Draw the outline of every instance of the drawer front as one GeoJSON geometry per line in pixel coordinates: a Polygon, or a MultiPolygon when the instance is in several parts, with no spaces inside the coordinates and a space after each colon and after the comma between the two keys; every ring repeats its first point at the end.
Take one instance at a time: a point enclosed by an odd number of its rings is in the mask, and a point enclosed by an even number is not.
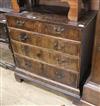
{"type": "Polygon", "coordinates": [[[69,39],[76,40],[80,41],[81,40],[81,36],[80,32],[77,28],[69,26],[63,25],[53,24],[55,23],[51,24],[53,23],[48,23],[39,21],[26,19],[15,17],[7,17],[8,22],[8,26],[17,28],[26,30],[30,31],[34,32],[32,31],[44,34],[47,34],[53,36],[65,38],[69,39]]]}
{"type": "Polygon", "coordinates": [[[55,50],[61,52],[66,53],[71,55],[80,56],[80,44],[81,46],[80,42],[69,41],[69,40],[58,39],[54,37],[44,35],[40,34],[30,33],[22,31],[11,29],[10,30],[10,35],[11,39],[25,43],[41,47],[55,50]]]}
{"type": "Polygon", "coordinates": [[[39,62],[31,60],[27,58],[24,58],[18,55],[15,55],[15,59],[17,67],[18,67],[27,71],[31,72],[31,73],[39,75],[52,80],[55,81],[65,84],[69,85],[70,86],[77,87],[78,78],[78,74],[76,74],[63,70],[62,70],[58,68],[53,67],[45,64],[43,64],[39,62]]]}
{"type": "Polygon", "coordinates": [[[75,57],[69,56],[69,55],[67,56],[57,52],[51,51],[47,49],[40,48],[35,46],[31,46],[27,45],[12,41],[12,44],[14,52],[28,57],[39,60],[40,61],[47,62],[45,63],[51,64],[64,69],[68,69],[76,71],[79,71],[79,59],[75,57]]]}

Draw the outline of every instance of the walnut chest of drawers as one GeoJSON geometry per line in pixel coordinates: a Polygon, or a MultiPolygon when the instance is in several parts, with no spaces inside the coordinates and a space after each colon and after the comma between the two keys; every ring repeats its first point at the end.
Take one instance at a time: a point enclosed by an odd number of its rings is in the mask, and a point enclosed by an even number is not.
{"type": "Polygon", "coordinates": [[[62,16],[51,14],[43,14],[34,12],[10,13],[7,14],[7,21],[9,30],[9,34],[12,47],[14,56],[14,58],[16,65],[15,76],[18,81],[19,78],[19,81],[24,80],[29,80],[33,82],[34,84],[49,90],[58,92],[60,94],[68,95],[76,97],[79,97],[79,90],[84,83],[89,73],[90,63],[91,59],[92,45],[94,36],[93,35],[94,31],[95,19],[96,13],[91,11],[84,15],[82,19],[78,22],[73,22],[66,20],[66,16],[62,16]]]}

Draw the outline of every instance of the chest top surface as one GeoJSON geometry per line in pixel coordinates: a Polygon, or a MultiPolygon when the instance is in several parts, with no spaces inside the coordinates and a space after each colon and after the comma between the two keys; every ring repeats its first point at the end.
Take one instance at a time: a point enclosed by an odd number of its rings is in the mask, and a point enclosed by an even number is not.
{"type": "Polygon", "coordinates": [[[63,25],[72,26],[80,28],[84,28],[88,26],[89,23],[93,20],[96,15],[96,11],[91,11],[85,14],[81,17],[80,21],[76,22],[72,21],[68,21],[70,20],[66,19],[66,16],[51,14],[41,13],[35,12],[31,12],[25,11],[21,13],[15,13],[13,12],[7,13],[7,17],[10,17],[8,16],[13,17],[23,18],[27,20],[33,20],[45,22],[57,24],[63,25]]]}

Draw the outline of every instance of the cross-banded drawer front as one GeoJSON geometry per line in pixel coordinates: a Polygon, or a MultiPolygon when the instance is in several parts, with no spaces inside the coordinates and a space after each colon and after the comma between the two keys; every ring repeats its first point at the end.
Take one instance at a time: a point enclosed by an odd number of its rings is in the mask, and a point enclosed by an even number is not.
{"type": "Polygon", "coordinates": [[[46,34],[57,37],[65,38],[79,41],[81,40],[81,35],[79,29],[77,29],[77,28],[65,25],[61,25],[57,24],[44,22],[40,21],[27,19],[23,18],[13,17],[7,17],[8,21],[8,26],[17,28],[26,30],[40,33],[45,34],[46,34]]]}
{"type": "Polygon", "coordinates": [[[41,62],[34,61],[24,57],[24,58],[19,55],[15,55],[15,59],[17,67],[22,68],[20,69],[25,69],[27,71],[31,72],[31,73],[39,75],[52,80],[55,81],[65,84],[69,85],[70,86],[77,87],[78,78],[78,74],[75,74],[68,71],[62,70],[58,68],[53,67],[45,64],[39,63],[41,62]]]}
{"type": "Polygon", "coordinates": [[[13,41],[12,40],[12,44],[14,51],[15,52],[22,55],[35,59],[45,62],[49,64],[55,65],[56,66],[60,68],[73,70],[74,71],[79,71],[79,60],[78,58],[73,56],[73,57],[68,55],[64,55],[60,53],[48,50],[48,49],[39,48],[34,46],[31,46],[23,44],[13,41]]]}
{"type": "Polygon", "coordinates": [[[11,39],[25,43],[38,46],[41,47],[54,50],[61,52],[66,53],[71,55],[80,56],[80,46],[81,46],[80,42],[76,42],[68,40],[60,39],[58,39],[54,37],[43,35],[42,34],[30,33],[23,31],[12,29],[10,29],[10,35],[11,39]]]}

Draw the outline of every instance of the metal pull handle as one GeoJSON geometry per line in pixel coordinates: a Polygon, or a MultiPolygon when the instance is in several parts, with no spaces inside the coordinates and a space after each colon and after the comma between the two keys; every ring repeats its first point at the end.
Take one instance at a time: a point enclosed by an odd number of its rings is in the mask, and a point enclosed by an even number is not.
{"type": "Polygon", "coordinates": [[[61,72],[56,71],[55,74],[58,79],[60,79],[64,78],[64,74],[61,70],[61,72]]]}
{"type": "Polygon", "coordinates": [[[28,38],[29,40],[29,36],[25,33],[22,33],[20,36],[20,40],[23,42],[27,40],[28,38]]]}
{"type": "Polygon", "coordinates": [[[19,20],[16,21],[16,26],[22,27],[25,23],[25,21],[19,20]]]}
{"type": "Polygon", "coordinates": [[[64,28],[60,26],[54,26],[54,32],[57,34],[61,34],[64,30],[64,28]]]}

